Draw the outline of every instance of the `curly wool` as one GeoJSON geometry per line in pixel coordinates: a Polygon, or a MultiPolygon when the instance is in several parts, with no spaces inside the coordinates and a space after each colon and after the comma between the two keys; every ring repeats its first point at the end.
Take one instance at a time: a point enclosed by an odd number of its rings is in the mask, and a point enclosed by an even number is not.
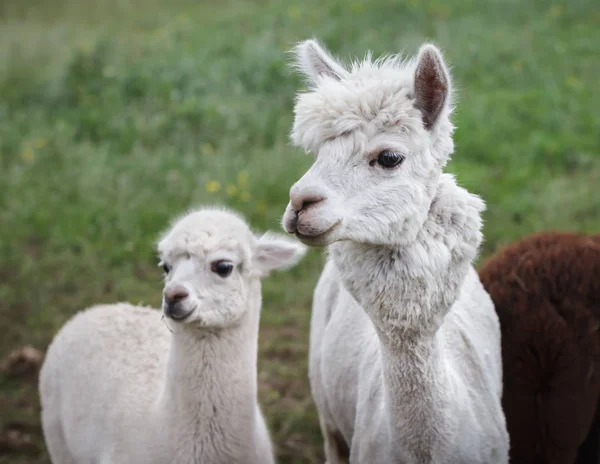
{"type": "Polygon", "coordinates": [[[561,463],[596,463],[600,452],[599,445],[600,409],[600,236],[551,231],[533,234],[503,248],[483,265],[479,272],[482,283],[493,299],[501,325],[504,380],[503,406],[511,439],[510,457],[513,464],[524,464],[536,462],[561,463]]]}

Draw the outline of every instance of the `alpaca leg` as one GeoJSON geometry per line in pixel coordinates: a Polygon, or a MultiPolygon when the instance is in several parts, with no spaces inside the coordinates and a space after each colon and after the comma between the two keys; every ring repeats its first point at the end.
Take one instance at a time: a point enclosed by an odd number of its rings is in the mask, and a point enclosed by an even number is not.
{"type": "Polygon", "coordinates": [[[324,445],[326,460],[326,464],[349,464],[349,447],[345,440],[339,431],[326,425],[321,420],[321,428],[324,438],[324,445]]]}
{"type": "Polygon", "coordinates": [[[49,418],[46,414],[42,414],[42,419],[45,441],[52,464],[77,464],[68,449],[62,426],[58,417],[49,418]]]}
{"type": "Polygon", "coordinates": [[[595,423],[591,428],[589,433],[584,441],[579,448],[577,458],[574,464],[600,464],[600,423],[595,423]]]}

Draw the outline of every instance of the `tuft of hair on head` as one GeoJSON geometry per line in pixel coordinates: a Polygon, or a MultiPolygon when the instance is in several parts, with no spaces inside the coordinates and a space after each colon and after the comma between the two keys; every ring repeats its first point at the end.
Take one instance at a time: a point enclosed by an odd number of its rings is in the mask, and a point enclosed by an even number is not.
{"type": "Polygon", "coordinates": [[[183,219],[188,216],[195,211],[191,209],[189,209],[171,218],[170,219],[167,226],[162,229],[158,236],[155,240],[155,248],[160,250],[164,244],[168,236],[171,232],[175,226],[177,224],[183,219]]]}
{"type": "Polygon", "coordinates": [[[421,111],[423,123],[426,129],[431,130],[435,125],[439,119],[441,114],[449,109],[451,104],[452,88],[450,74],[441,52],[436,46],[430,43],[425,43],[420,48],[416,61],[416,65],[414,79],[415,106],[421,111]]]}
{"type": "Polygon", "coordinates": [[[179,223],[190,216],[200,213],[211,214],[209,213],[226,214],[232,216],[247,224],[245,217],[241,213],[223,205],[216,204],[214,205],[208,205],[195,208],[190,208],[178,215],[173,217],[169,222],[169,225],[159,234],[158,238],[155,242],[155,247],[160,248],[160,244],[165,242],[166,239],[179,223]]]}
{"type": "Polygon", "coordinates": [[[307,247],[296,240],[280,234],[272,232],[267,232],[257,239],[256,247],[253,254],[252,263],[253,267],[259,271],[262,277],[266,276],[273,271],[287,269],[297,264],[303,257],[306,253],[307,247]]]}
{"type": "Polygon", "coordinates": [[[335,79],[340,80],[348,76],[348,72],[331,54],[316,38],[312,38],[299,42],[291,51],[295,57],[292,63],[292,67],[304,75],[307,80],[310,84],[316,85],[323,76],[335,79]]]}

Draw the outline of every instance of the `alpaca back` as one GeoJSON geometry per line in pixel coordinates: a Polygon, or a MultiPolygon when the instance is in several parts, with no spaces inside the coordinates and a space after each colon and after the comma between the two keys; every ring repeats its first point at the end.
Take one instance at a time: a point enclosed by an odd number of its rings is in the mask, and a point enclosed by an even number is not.
{"type": "Polygon", "coordinates": [[[59,331],[49,348],[40,376],[40,392],[43,406],[42,421],[48,425],[59,418],[66,437],[78,437],[69,444],[69,450],[76,462],[83,462],[91,455],[102,456],[106,451],[105,443],[116,442],[114,453],[118,454],[119,440],[110,430],[133,429],[142,435],[153,401],[157,398],[164,374],[170,338],[170,333],[161,321],[158,310],[121,303],[96,306],[77,314],[59,331]]]}
{"type": "Polygon", "coordinates": [[[501,325],[504,380],[503,406],[511,439],[511,461],[517,464],[533,462],[573,462],[577,454],[577,450],[588,434],[592,424],[598,417],[597,404],[600,391],[600,235],[593,237],[570,233],[546,232],[532,235],[506,247],[486,262],[479,272],[481,280],[493,300],[501,325]]]}

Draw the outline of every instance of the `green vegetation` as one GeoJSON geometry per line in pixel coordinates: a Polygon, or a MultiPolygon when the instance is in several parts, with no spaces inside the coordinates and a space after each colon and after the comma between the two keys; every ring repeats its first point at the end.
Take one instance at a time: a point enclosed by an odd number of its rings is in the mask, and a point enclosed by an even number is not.
{"type": "MultiPolygon", "coordinates": [[[[311,159],[288,145],[294,95],[302,82],[288,70],[286,52],[296,40],[316,35],[343,59],[372,49],[377,54],[401,50],[413,54],[423,40],[432,39],[442,47],[451,62],[459,94],[455,157],[448,169],[456,173],[461,183],[487,199],[484,257],[505,244],[531,232],[550,228],[600,232],[600,169],[598,109],[600,105],[598,54],[600,11],[591,0],[565,2],[476,0],[332,1],[237,0],[196,2],[181,0],[31,1],[3,0],[0,5],[0,357],[27,343],[43,350],[57,329],[76,311],[97,302],[131,301],[159,305],[162,278],[154,254],[154,240],[172,217],[197,204],[222,202],[242,211],[257,230],[278,229],[290,187],[310,165],[311,159]]],[[[312,290],[323,263],[323,253],[314,249],[296,270],[272,276],[265,284],[260,364],[260,394],[282,463],[322,462],[321,439],[307,381],[307,341],[312,290]]],[[[35,379],[0,374],[0,464],[49,463],[41,436],[35,379]],[[11,426],[31,436],[32,444],[16,445],[4,435],[11,426]]]]}

